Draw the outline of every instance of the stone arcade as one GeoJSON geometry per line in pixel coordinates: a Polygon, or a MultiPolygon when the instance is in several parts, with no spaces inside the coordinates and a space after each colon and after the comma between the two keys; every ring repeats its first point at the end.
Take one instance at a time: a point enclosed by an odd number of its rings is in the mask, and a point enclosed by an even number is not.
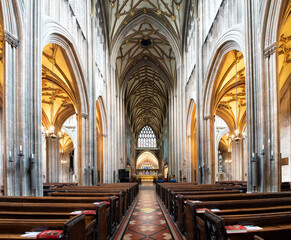
{"type": "Polygon", "coordinates": [[[0,114],[0,132],[1,136],[0,153],[0,183],[3,196],[43,196],[43,183],[74,182],[82,186],[119,182],[119,169],[125,169],[129,174],[129,179],[135,181],[144,173],[148,172],[160,179],[174,179],[178,182],[209,184],[219,180],[246,181],[248,192],[269,192],[280,191],[281,182],[291,182],[291,96],[290,83],[291,61],[290,55],[291,41],[291,3],[287,0],[246,0],[123,0],[41,0],[2,0],[0,6],[0,114]],[[137,166],[138,158],[146,151],[153,155],[137,166]]]}

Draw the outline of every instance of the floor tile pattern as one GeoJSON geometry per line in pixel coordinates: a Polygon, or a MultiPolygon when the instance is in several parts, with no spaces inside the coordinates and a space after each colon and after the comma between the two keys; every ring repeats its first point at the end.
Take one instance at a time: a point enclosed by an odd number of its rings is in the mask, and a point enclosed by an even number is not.
{"type": "Polygon", "coordinates": [[[173,239],[177,239],[177,237],[173,237],[173,235],[166,220],[163,212],[160,207],[160,202],[156,199],[155,186],[153,185],[140,185],[140,191],[139,198],[135,208],[129,221],[126,229],[123,235],[122,239],[127,240],[149,239],[153,240],[154,239],[161,240],[163,239],[168,240],[173,239]]]}

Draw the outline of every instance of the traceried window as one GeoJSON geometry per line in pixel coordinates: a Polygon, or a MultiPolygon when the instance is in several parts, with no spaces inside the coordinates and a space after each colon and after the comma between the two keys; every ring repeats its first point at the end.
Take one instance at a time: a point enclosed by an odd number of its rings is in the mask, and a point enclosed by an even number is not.
{"type": "Polygon", "coordinates": [[[138,147],[143,148],[155,148],[157,144],[156,137],[156,136],[152,128],[148,126],[144,126],[146,127],[143,127],[138,136],[138,147]]]}

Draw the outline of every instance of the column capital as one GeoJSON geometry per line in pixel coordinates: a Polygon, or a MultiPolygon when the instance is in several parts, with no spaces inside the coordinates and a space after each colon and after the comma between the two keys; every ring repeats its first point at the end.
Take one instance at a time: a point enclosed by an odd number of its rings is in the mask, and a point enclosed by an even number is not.
{"type": "Polygon", "coordinates": [[[19,41],[17,37],[6,31],[5,30],[4,37],[5,41],[13,47],[17,48],[19,45],[19,41]]]}
{"type": "Polygon", "coordinates": [[[276,52],[277,48],[277,42],[275,42],[269,45],[269,46],[264,49],[264,56],[265,58],[269,58],[272,54],[276,52]]]}

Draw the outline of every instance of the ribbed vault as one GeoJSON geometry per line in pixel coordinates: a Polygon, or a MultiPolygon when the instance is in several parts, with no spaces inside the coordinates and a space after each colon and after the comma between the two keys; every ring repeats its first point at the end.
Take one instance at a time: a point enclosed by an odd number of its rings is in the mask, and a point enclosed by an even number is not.
{"type": "Polygon", "coordinates": [[[165,81],[156,70],[149,66],[145,65],[133,73],[129,81],[128,82],[125,94],[126,100],[126,107],[129,117],[130,122],[134,132],[137,135],[143,126],[147,125],[151,126],[157,135],[158,136],[161,131],[164,121],[165,113],[167,109],[168,96],[167,87],[165,81]]]}
{"type": "Polygon", "coordinates": [[[164,35],[160,32],[158,28],[147,22],[145,22],[132,29],[129,33],[125,38],[120,47],[119,53],[116,60],[117,76],[121,84],[124,76],[128,71],[128,70],[134,66],[136,62],[143,60],[150,60],[153,62],[166,73],[172,83],[175,78],[176,74],[176,61],[174,53],[172,48],[170,44],[164,35]]]}
{"type": "Polygon", "coordinates": [[[246,103],[245,80],[245,65],[243,56],[241,52],[234,50],[226,54],[223,60],[220,73],[218,75],[218,83],[215,90],[214,94],[214,98],[215,114],[222,118],[227,124],[231,131],[238,129],[241,131],[245,128],[246,124],[246,103]]]}
{"type": "Polygon", "coordinates": [[[67,57],[64,51],[60,46],[51,43],[45,46],[43,50],[42,57],[42,110],[43,116],[42,121],[45,128],[48,129],[52,125],[58,128],[60,128],[65,120],[77,112],[76,109],[76,97],[75,89],[73,83],[73,77],[71,73],[70,65],[68,63],[67,57]]]}
{"type": "Polygon", "coordinates": [[[113,41],[116,37],[120,31],[120,29],[127,25],[131,21],[139,14],[150,14],[157,18],[173,32],[176,36],[176,37],[181,39],[184,23],[184,16],[183,14],[185,7],[187,1],[183,0],[119,0],[109,0],[105,1],[107,13],[109,28],[110,40],[113,41]]]}
{"type": "Polygon", "coordinates": [[[177,76],[177,61],[179,62],[180,56],[175,56],[182,48],[185,19],[185,15],[180,13],[185,11],[188,2],[183,0],[109,0],[105,2],[110,51],[116,64],[116,77],[119,83],[120,91],[124,97],[126,110],[132,130],[136,138],[140,130],[147,125],[153,129],[158,139],[161,135],[168,108],[168,100],[176,80],[177,76]]]}

